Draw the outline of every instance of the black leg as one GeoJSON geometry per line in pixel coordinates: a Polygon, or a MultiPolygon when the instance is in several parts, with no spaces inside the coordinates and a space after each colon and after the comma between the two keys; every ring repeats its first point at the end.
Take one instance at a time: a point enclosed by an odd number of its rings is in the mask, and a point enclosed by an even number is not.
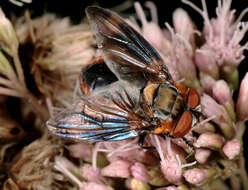
{"type": "Polygon", "coordinates": [[[155,149],[155,147],[153,146],[144,146],[145,139],[147,135],[147,133],[145,132],[143,133],[139,136],[139,138],[138,143],[141,148],[146,149],[155,149]]]}
{"type": "Polygon", "coordinates": [[[188,141],[185,137],[182,137],[183,141],[191,148],[194,150],[195,150],[195,148],[192,143],[188,141]]]}

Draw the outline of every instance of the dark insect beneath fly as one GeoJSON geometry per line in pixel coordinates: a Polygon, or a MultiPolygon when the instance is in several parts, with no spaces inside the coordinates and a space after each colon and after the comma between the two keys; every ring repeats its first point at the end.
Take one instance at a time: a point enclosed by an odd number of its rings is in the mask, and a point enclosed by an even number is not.
{"type": "Polygon", "coordinates": [[[110,81],[102,87],[94,89],[97,85],[101,86],[101,77],[97,78],[91,82],[92,86],[87,86],[88,77],[81,76],[81,88],[83,95],[74,110],[60,114],[56,119],[50,119],[47,123],[48,129],[53,133],[59,136],[67,138],[85,141],[115,141],[127,139],[139,136],[139,141],[143,146],[144,138],[148,133],[156,134],[178,138],[184,137],[196,123],[199,119],[200,111],[200,97],[196,90],[184,86],[172,80],[172,78],[165,64],[157,52],[145,39],[114,12],[98,7],[90,7],[86,8],[86,12],[88,19],[96,37],[97,44],[103,56],[96,58],[93,62],[97,64],[104,62],[111,71],[117,77],[114,81],[110,81]]]}

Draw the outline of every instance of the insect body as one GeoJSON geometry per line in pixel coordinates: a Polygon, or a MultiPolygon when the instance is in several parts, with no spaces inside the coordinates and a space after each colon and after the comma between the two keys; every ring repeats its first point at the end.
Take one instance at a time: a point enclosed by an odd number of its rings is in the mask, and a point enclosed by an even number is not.
{"type": "Polygon", "coordinates": [[[96,141],[111,141],[127,139],[133,137],[140,136],[142,141],[143,137],[148,133],[167,135],[178,138],[182,137],[187,134],[193,125],[197,122],[200,109],[200,98],[196,90],[184,86],[172,80],[172,78],[165,64],[155,49],[137,32],[115,13],[99,7],[89,7],[85,10],[95,35],[98,46],[102,53],[103,58],[109,68],[117,77],[119,81],[100,88],[88,93],[87,85],[83,84],[84,94],[88,94],[81,98],[75,109],[47,122],[48,129],[55,134],[63,137],[81,140],[96,141]]]}

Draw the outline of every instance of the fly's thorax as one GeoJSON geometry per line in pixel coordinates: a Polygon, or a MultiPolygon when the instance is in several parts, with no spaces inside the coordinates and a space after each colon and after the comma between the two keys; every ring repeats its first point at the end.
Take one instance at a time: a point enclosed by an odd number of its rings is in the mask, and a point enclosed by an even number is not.
{"type": "Polygon", "coordinates": [[[164,82],[166,83],[156,84],[150,84],[145,87],[143,91],[144,96],[146,101],[150,106],[153,112],[155,118],[156,117],[161,119],[174,118],[175,118],[183,111],[184,107],[184,99],[181,94],[175,86],[169,82],[164,82]]]}

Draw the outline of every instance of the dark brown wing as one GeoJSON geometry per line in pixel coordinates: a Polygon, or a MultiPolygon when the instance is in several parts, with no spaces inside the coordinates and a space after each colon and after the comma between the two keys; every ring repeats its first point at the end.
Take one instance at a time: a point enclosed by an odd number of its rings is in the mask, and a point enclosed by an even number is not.
{"type": "Polygon", "coordinates": [[[146,122],[144,117],[135,113],[137,106],[137,102],[134,98],[129,95],[125,89],[119,86],[114,86],[108,90],[97,90],[92,93],[90,97],[82,98],[75,109],[72,111],[62,114],[58,117],[54,119],[50,119],[47,123],[48,129],[53,133],[61,137],[79,140],[94,141],[111,141],[122,140],[135,137],[142,133],[145,128],[149,126],[149,122],[146,122]],[[145,127],[145,122],[147,125],[145,127]]]}
{"type": "Polygon", "coordinates": [[[88,7],[86,11],[89,21],[95,33],[98,46],[103,52],[104,59],[111,70],[116,74],[119,79],[125,80],[131,82],[139,82],[143,83],[148,80],[163,81],[172,79],[169,72],[158,53],[143,37],[130,26],[119,16],[115,13],[111,11],[102,8],[96,7],[88,7]]]}

